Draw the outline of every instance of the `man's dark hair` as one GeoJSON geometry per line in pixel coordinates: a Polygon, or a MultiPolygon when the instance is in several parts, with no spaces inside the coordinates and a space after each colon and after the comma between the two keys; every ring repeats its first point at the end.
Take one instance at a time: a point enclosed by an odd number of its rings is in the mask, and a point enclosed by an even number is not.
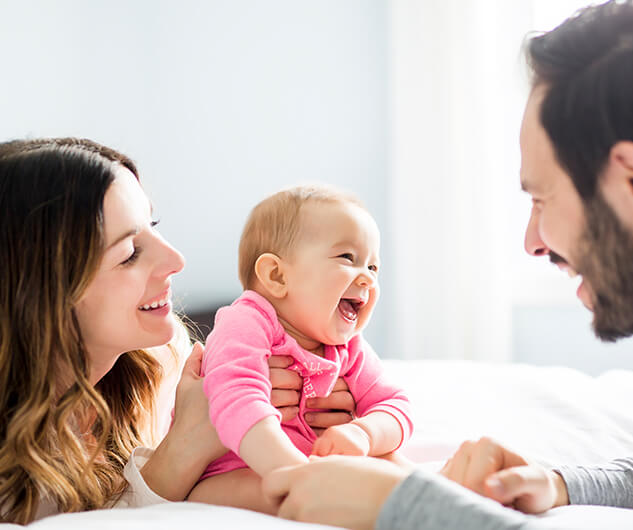
{"type": "Polygon", "coordinates": [[[633,0],[619,1],[612,0],[603,4],[584,8],[553,30],[531,39],[527,46],[527,60],[533,74],[533,86],[546,85],[547,91],[541,107],[540,120],[552,143],[559,163],[570,175],[581,197],[586,201],[595,195],[598,177],[606,164],[612,146],[619,141],[626,140],[633,141],[633,0]]]}

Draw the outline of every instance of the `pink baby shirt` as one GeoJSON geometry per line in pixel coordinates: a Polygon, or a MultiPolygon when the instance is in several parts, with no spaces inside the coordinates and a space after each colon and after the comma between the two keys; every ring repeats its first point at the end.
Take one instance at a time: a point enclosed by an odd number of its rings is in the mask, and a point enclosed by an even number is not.
{"type": "Polygon", "coordinates": [[[344,378],[356,402],[356,414],[360,417],[375,411],[388,412],[399,422],[402,430],[402,443],[410,437],[413,428],[409,402],[403,391],[385,381],[380,359],[359,334],[351,339],[348,344],[336,346],[324,345],[324,358],[305,350],[283,329],[272,306],[264,297],[253,291],[245,291],[232,305],[220,309],[216,316],[214,329],[207,339],[202,364],[203,387],[209,402],[209,414],[221,441],[230,451],[207,467],[200,479],[248,466],[237,455],[242,438],[253,425],[269,416],[282,417],[270,402],[271,390],[267,360],[271,355],[284,355],[292,357],[295,361],[290,367],[303,377],[303,390],[299,405],[300,413],[292,420],[282,423],[282,428],[296,447],[308,456],[317,437],[302,417],[306,411],[305,400],[312,397],[323,397],[329,395],[338,377],[344,378]]]}

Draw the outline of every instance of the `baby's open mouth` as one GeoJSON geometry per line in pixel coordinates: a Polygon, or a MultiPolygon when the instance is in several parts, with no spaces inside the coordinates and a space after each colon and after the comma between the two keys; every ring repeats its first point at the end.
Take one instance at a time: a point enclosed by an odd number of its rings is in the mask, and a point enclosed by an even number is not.
{"type": "Polygon", "coordinates": [[[345,320],[352,322],[356,321],[358,317],[358,312],[363,303],[357,300],[344,298],[339,301],[338,309],[341,314],[345,320]]]}

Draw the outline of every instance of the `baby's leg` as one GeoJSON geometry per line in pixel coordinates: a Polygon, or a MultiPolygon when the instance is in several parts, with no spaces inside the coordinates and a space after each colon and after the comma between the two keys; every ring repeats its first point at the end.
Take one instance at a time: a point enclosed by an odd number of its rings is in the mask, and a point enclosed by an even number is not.
{"type": "Polygon", "coordinates": [[[277,515],[277,506],[265,498],[262,491],[261,478],[251,469],[244,468],[209,477],[203,480],[194,487],[188,497],[188,501],[243,508],[273,515],[277,515]]]}

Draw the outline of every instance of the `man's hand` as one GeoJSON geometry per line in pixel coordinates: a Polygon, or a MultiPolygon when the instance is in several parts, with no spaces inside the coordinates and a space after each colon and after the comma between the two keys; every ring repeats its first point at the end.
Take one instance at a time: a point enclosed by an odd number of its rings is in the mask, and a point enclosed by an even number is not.
{"type": "Polygon", "coordinates": [[[339,455],[362,456],[368,455],[371,446],[369,435],[364,429],[353,423],[349,423],[342,425],[334,426],[327,429],[318,437],[313,446],[312,454],[318,456],[339,455]]]}
{"type": "Polygon", "coordinates": [[[566,485],[558,474],[539,465],[530,463],[523,457],[511,451],[492,439],[485,437],[477,441],[465,441],[439,473],[475,492],[527,513],[539,513],[557,506],[565,505],[569,503],[566,485]]]}
{"type": "Polygon", "coordinates": [[[396,485],[406,478],[409,472],[396,465],[381,459],[344,456],[330,456],[322,458],[312,456],[308,464],[278,469],[265,476],[262,483],[264,494],[274,502],[280,504],[278,516],[292,520],[340,526],[354,530],[373,529],[382,506],[396,485]]]}

